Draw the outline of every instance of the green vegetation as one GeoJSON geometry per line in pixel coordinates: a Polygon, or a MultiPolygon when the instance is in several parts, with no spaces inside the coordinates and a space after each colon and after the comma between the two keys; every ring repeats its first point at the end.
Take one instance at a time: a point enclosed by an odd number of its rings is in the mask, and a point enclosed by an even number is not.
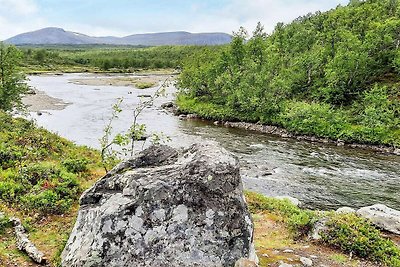
{"type": "Polygon", "coordinates": [[[82,147],[78,147],[67,141],[36,126],[31,122],[21,119],[15,119],[4,113],[0,113],[0,163],[0,201],[13,208],[37,212],[44,214],[61,214],[69,211],[74,202],[78,199],[82,190],[82,184],[90,175],[89,169],[91,169],[99,164],[100,158],[97,152],[82,147]]]}
{"type": "Polygon", "coordinates": [[[400,52],[400,2],[396,0],[371,0],[363,1],[353,0],[347,7],[340,6],[333,10],[323,13],[309,14],[299,18],[289,24],[278,24],[272,34],[268,36],[263,31],[263,27],[259,24],[249,40],[245,30],[241,29],[236,33],[230,46],[221,48],[221,51],[196,51],[195,55],[185,59],[179,81],[182,92],[177,101],[182,112],[198,114],[207,119],[257,122],[285,127],[293,133],[311,135],[354,142],[400,146],[400,52]]]}
{"type": "MultiPolygon", "coordinates": [[[[77,146],[66,140],[41,128],[36,127],[34,123],[21,118],[13,118],[7,114],[0,111],[0,211],[10,216],[16,216],[22,219],[25,227],[29,230],[31,240],[43,251],[48,255],[52,266],[56,266],[57,256],[63,248],[64,242],[68,236],[74,222],[78,206],[78,200],[82,192],[91,185],[103,174],[100,153],[85,147],[77,146]]],[[[30,260],[15,247],[15,238],[8,217],[0,217],[0,239],[2,244],[0,248],[0,263],[11,262],[17,266],[31,266],[30,260]]]]}
{"type": "Polygon", "coordinates": [[[21,95],[27,91],[28,89],[24,81],[24,77],[17,67],[20,63],[21,56],[21,52],[13,46],[6,46],[0,42],[0,110],[9,111],[16,107],[21,107],[21,95]]]}
{"type": "MultiPolygon", "coordinates": [[[[151,47],[119,46],[104,46],[100,45],[96,46],[90,45],[85,46],[62,46],[20,47],[23,53],[24,62],[22,65],[25,70],[29,72],[46,71],[66,71],[75,72],[90,71],[113,72],[131,72],[142,69],[174,69],[179,68],[183,59],[190,55],[195,51],[200,51],[206,49],[205,47],[193,46],[173,46],[151,47]]],[[[212,50],[219,50],[219,47],[213,47],[212,50]]]]}
{"type": "Polygon", "coordinates": [[[400,266],[400,250],[391,240],[383,238],[381,232],[374,227],[367,221],[352,214],[343,214],[341,215],[337,215],[331,216],[327,224],[328,229],[327,233],[323,236],[323,241],[327,244],[340,249],[346,252],[353,253],[363,258],[367,258],[373,261],[381,262],[389,266],[400,266]]]}
{"type": "Polygon", "coordinates": [[[317,220],[327,218],[327,229],[322,235],[322,243],[341,250],[347,253],[351,253],[361,258],[364,258],[376,262],[382,263],[387,266],[396,267],[400,267],[400,248],[392,241],[386,237],[368,221],[359,217],[354,214],[339,214],[332,212],[320,212],[300,209],[286,200],[279,200],[262,196],[256,193],[247,192],[246,197],[251,213],[267,212],[274,213],[280,216],[285,224],[287,225],[294,237],[299,238],[307,236],[317,220]]]}

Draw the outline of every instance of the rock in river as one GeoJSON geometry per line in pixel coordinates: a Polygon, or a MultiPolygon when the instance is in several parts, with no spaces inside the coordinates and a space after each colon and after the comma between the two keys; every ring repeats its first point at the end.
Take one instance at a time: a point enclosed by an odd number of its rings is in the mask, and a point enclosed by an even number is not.
{"type": "Polygon", "coordinates": [[[154,146],[142,152],[135,157],[118,165],[91,188],[85,192],[81,199],[81,205],[76,223],[62,255],[62,265],[70,267],[93,266],[210,266],[234,266],[237,260],[244,258],[256,260],[253,243],[253,225],[244,199],[238,159],[214,143],[196,144],[185,150],[178,150],[165,146],[154,146]]]}

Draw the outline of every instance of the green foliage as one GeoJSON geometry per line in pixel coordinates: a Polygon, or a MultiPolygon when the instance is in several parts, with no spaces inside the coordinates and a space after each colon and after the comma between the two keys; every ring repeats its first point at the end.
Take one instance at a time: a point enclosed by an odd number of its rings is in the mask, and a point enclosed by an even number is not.
{"type": "Polygon", "coordinates": [[[69,158],[63,161],[62,162],[62,166],[64,166],[67,171],[73,173],[77,173],[84,172],[88,170],[88,166],[87,166],[89,162],[88,159],[84,158],[69,158]]]}
{"type": "Polygon", "coordinates": [[[49,213],[61,214],[67,212],[78,198],[82,190],[81,185],[85,177],[83,173],[94,166],[89,163],[100,163],[99,155],[95,152],[86,148],[78,147],[54,134],[37,127],[31,122],[20,118],[16,119],[0,111],[0,201],[11,207],[44,214],[49,213]],[[91,162],[86,159],[91,157],[91,162]]]}
{"type": "Polygon", "coordinates": [[[330,246],[341,250],[347,253],[351,253],[359,257],[367,259],[393,267],[400,267],[400,248],[391,240],[383,236],[381,232],[368,221],[353,214],[342,214],[311,211],[298,208],[286,200],[281,200],[265,197],[259,194],[250,192],[246,192],[246,198],[249,208],[252,213],[263,212],[270,212],[280,215],[289,228],[296,237],[303,237],[307,235],[312,228],[316,221],[322,218],[327,218],[327,230],[322,233],[322,242],[330,246]]]}
{"type": "Polygon", "coordinates": [[[354,1],[347,6],[341,6],[324,13],[319,12],[300,17],[289,24],[279,23],[272,34],[267,37],[260,23],[249,39],[244,28],[235,34],[230,46],[214,51],[206,49],[200,50],[184,60],[183,69],[178,81],[181,93],[178,99],[178,106],[185,112],[198,114],[203,117],[218,120],[241,120],[264,123],[286,127],[293,132],[350,141],[399,146],[400,119],[399,80],[400,58],[398,50],[400,46],[400,21],[399,16],[400,2],[388,0],[379,1],[368,0],[366,1],[354,1]]]}
{"type": "MultiPolygon", "coordinates": [[[[80,46],[54,46],[32,47],[21,47],[24,62],[20,65],[31,70],[65,70],[77,68],[84,68],[94,70],[121,72],[132,72],[139,69],[155,69],[178,68],[181,66],[181,61],[196,51],[204,49],[200,46],[172,46],[150,47],[122,46],[106,46],[98,45],[96,46],[86,45],[80,46]]],[[[211,49],[219,50],[219,46],[211,49]]]]}
{"type": "Polygon", "coordinates": [[[26,84],[24,83],[25,77],[19,72],[18,67],[20,61],[21,55],[19,50],[13,46],[7,46],[0,42],[0,110],[9,111],[16,107],[18,108],[22,106],[21,98],[22,94],[26,92],[28,88],[26,84]]]}
{"type": "Polygon", "coordinates": [[[313,212],[308,210],[304,210],[294,205],[288,200],[280,200],[266,197],[256,193],[248,192],[246,193],[247,203],[249,208],[252,213],[263,211],[273,212],[277,213],[283,217],[285,222],[296,238],[304,237],[311,229],[317,218],[316,214],[313,212]]]}
{"type": "Polygon", "coordinates": [[[286,102],[282,111],[279,115],[280,124],[289,130],[295,132],[302,134],[313,134],[321,137],[340,138],[345,128],[348,127],[348,115],[339,109],[334,109],[330,104],[318,103],[296,102],[290,101],[291,102],[286,102]]]}
{"type": "Polygon", "coordinates": [[[389,266],[397,267],[400,266],[400,249],[390,240],[386,238],[383,238],[381,232],[371,225],[371,223],[353,214],[336,214],[331,216],[327,224],[328,229],[322,237],[325,243],[342,250],[348,253],[352,253],[360,257],[369,259],[377,262],[381,262],[389,266]]]}
{"type": "Polygon", "coordinates": [[[4,232],[6,228],[10,228],[12,225],[12,224],[8,216],[2,215],[0,215],[0,234],[4,233],[4,232]]]}

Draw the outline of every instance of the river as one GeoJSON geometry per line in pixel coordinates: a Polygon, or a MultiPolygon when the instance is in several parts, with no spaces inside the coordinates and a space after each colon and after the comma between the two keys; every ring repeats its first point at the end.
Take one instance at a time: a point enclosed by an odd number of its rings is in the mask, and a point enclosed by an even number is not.
{"type": "MultiPolygon", "coordinates": [[[[286,195],[298,198],[308,208],[330,209],[347,206],[356,208],[372,204],[381,203],[400,210],[400,156],[386,155],[371,151],[317,143],[310,143],[242,130],[216,126],[211,123],[202,121],[183,121],[161,109],[161,104],[173,99],[175,89],[171,84],[166,90],[165,95],[156,100],[153,107],[145,109],[139,121],[146,124],[149,132],[163,132],[171,138],[169,145],[176,147],[185,146],[204,140],[215,140],[228,150],[236,154],[241,159],[241,170],[245,188],[271,196],[286,195]]],[[[115,132],[125,131],[132,121],[132,108],[140,102],[140,95],[154,93],[158,88],[152,88],[143,90],[125,86],[72,84],[71,80],[101,77],[106,78],[110,76],[90,74],[66,74],[61,76],[30,76],[29,84],[51,96],[71,104],[62,110],[47,110],[40,116],[35,113],[30,114],[39,125],[79,144],[99,149],[99,139],[103,134],[103,130],[111,115],[111,107],[117,99],[123,97],[122,109],[124,110],[113,124],[115,132]]]]}

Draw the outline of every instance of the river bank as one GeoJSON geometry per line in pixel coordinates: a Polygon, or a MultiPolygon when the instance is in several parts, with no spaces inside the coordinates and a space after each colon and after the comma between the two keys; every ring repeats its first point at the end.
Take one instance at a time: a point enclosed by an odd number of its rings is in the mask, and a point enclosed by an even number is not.
{"type": "Polygon", "coordinates": [[[181,119],[194,120],[198,120],[198,119],[214,123],[214,125],[240,129],[278,136],[283,138],[287,138],[315,143],[332,144],[338,146],[345,146],[343,147],[371,150],[376,152],[393,154],[399,156],[400,156],[400,148],[381,145],[365,144],[353,142],[347,142],[343,140],[335,140],[327,138],[323,138],[311,135],[307,135],[297,134],[289,131],[282,127],[269,125],[265,125],[258,123],[245,122],[223,121],[208,120],[208,119],[198,115],[179,110],[179,107],[168,105],[164,108],[168,109],[181,119]]]}

